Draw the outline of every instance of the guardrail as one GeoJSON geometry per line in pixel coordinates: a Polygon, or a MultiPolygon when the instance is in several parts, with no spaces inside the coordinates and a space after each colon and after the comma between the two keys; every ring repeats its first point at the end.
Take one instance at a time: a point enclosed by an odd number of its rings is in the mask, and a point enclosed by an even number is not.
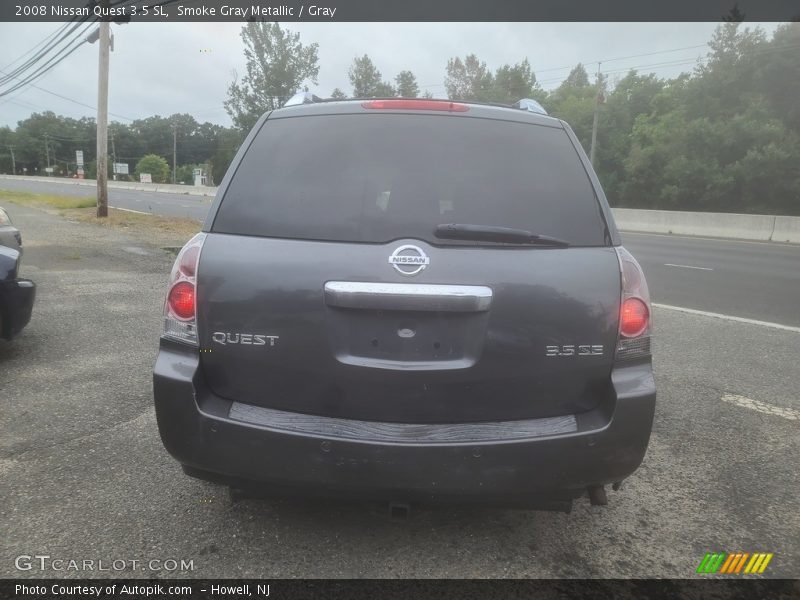
{"type": "MultiPolygon", "coordinates": [[[[800,243],[800,217],[746,214],[718,213],[614,208],[613,211],[618,228],[623,231],[669,234],[780,242],[800,243]]],[[[108,181],[109,188],[126,189],[137,191],[159,192],[207,196],[215,196],[217,187],[162,184],[150,184],[134,182],[108,181]]],[[[52,177],[0,175],[0,179],[13,179],[17,180],[92,186],[96,185],[95,180],[83,180],[52,177]]]]}
{"type": "MultiPolygon", "coordinates": [[[[145,183],[108,180],[109,189],[124,189],[136,191],[159,192],[191,195],[212,196],[216,194],[217,187],[171,184],[145,183]]],[[[0,180],[4,179],[50,183],[69,185],[89,186],[96,187],[96,180],[90,179],[80,179],[57,177],[24,176],[0,175],[0,180]]]]}
{"type": "Polygon", "coordinates": [[[652,210],[613,208],[617,228],[624,231],[684,235],[781,242],[800,243],[800,217],[763,215],[652,210]]]}

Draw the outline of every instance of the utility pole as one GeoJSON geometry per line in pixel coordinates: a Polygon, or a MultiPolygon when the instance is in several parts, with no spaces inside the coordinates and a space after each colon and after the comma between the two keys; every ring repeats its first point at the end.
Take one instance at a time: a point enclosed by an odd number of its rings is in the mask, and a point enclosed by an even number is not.
{"type": "Polygon", "coordinates": [[[173,159],[172,180],[172,184],[175,185],[176,183],[176,156],[177,134],[177,125],[174,121],[172,124],[173,138],[173,159]]]}
{"type": "Polygon", "coordinates": [[[116,166],[117,162],[115,148],[114,132],[112,127],[110,131],[110,135],[112,147],[112,168],[113,180],[116,181],[117,177],[116,166]]]}
{"type": "Polygon", "coordinates": [[[48,140],[48,134],[45,133],[44,137],[46,154],[47,166],[48,170],[47,173],[49,177],[51,174],[49,170],[51,168],[50,157],[49,147],[48,140]]]}
{"type": "Polygon", "coordinates": [[[598,61],[597,80],[597,88],[595,100],[593,120],[591,144],[590,149],[590,163],[594,165],[595,152],[597,131],[598,127],[599,105],[602,92],[602,77],[600,69],[601,63],[598,61]]]}
{"type": "Polygon", "coordinates": [[[97,217],[108,217],[108,212],[107,161],[108,141],[108,90],[110,47],[110,22],[102,21],[99,26],[99,57],[98,80],[97,148],[97,217]]]}
{"type": "Polygon", "coordinates": [[[14,150],[14,146],[12,145],[6,145],[9,149],[11,154],[12,164],[12,175],[16,175],[15,161],[14,150]]]}

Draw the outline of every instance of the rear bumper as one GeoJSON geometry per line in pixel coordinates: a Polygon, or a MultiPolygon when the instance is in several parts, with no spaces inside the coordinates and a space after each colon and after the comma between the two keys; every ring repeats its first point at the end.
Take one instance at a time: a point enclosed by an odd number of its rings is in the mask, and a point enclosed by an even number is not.
{"type": "Polygon", "coordinates": [[[158,425],[165,448],[191,473],[236,485],[248,482],[406,501],[450,500],[531,504],[578,497],[591,485],[622,481],[640,465],[648,445],[655,405],[655,387],[650,363],[644,363],[615,369],[612,378],[614,397],[591,411],[571,417],[527,420],[498,427],[486,423],[421,426],[332,419],[266,409],[233,403],[211,394],[203,382],[196,351],[163,340],[154,371],[154,395],[158,425]]]}
{"type": "Polygon", "coordinates": [[[30,321],[36,290],[35,284],[31,281],[26,279],[15,279],[10,281],[0,282],[0,323],[0,337],[11,339],[21,331],[30,321]]]}

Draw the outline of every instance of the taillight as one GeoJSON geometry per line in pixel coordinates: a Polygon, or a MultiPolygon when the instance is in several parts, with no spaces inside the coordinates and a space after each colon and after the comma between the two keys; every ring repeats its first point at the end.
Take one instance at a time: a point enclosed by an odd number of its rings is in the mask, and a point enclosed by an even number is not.
{"type": "Polygon", "coordinates": [[[197,233],[180,251],[173,266],[170,277],[170,282],[164,309],[164,336],[194,345],[198,343],[196,328],[196,306],[197,284],[196,277],[200,254],[206,233],[197,233]]]}
{"type": "Polygon", "coordinates": [[[643,301],[638,298],[629,298],[623,301],[620,320],[620,334],[626,337],[635,337],[641,334],[647,326],[649,317],[649,310],[643,301]]]}
{"type": "Polygon", "coordinates": [[[622,284],[619,321],[619,337],[616,354],[617,360],[623,360],[646,357],[650,356],[651,313],[649,292],[643,271],[637,261],[625,248],[620,246],[616,248],[620,266],[622,284]]]}
{"type": "Polygon", "coordinates": [[[193,284],[186,281],[181,281],[172,286],[168,294],[168,301],[169,307],[172,313],[179,318],[185,320],[194,318],[195,314],[195,288],[193,284]]]}
{"type": "Polygon", "coordinates": [[[372,100],[363,102],[362,107],[366,109],[384,109],[407,110],[424,110],[454,112],[467,112],[470,108],[464,104],[441,100],[400,99],[386,99],[382,100],[372,100]]]}

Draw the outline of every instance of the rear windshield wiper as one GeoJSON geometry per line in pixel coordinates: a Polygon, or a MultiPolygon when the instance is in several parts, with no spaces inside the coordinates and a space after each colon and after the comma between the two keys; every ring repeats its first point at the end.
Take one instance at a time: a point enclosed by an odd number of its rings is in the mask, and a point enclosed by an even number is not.
{"type": "Polygon", "coordinates": [[[439,224],[434,231],[434,235],[438,238],[445,239],[501,242],[522,244],[543,245],[558,247],[567,247],[571,244],[565,240],[545,235],[539,235],[527,230],[494,226],[449,223],[451,224],[439,224]]]}

